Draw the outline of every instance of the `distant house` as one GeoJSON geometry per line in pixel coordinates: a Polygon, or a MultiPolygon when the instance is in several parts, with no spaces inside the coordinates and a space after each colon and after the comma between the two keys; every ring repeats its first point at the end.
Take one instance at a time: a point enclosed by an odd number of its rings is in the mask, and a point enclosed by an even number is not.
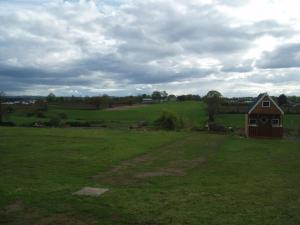
{"type": "Polygon", "coordinates": [[[142,101],[143,104],[151,104],[156,102],[151,98],[143,98],[142,101]]]}
{"type": "Polygon", "coordinates": [[[284,112],[270,96],[266,93],[262,93],[257,97],[255,102],[251,106],[249,112],[245,116],[245,132],[247,137],[260,137],[283,138],[283,120],[284,112]]]}

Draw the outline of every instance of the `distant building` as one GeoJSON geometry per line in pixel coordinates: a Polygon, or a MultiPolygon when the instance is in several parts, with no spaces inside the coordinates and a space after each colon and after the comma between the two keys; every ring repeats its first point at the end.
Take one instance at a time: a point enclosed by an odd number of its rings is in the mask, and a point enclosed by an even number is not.
{"type": "Polygon", "coordinates": [[[143,98],[142,101],[142,103],[146,104],[153,103],[153,99],[151,98],[143,98]]]}
{"type": "Polygon", "coordinates": [[[177,97],[175,95],[172,95],[168,96],[168,101],[173,101],[171,102],[177,101],[177,97]]]}
{"type": "Polygon", "coordinates": [[[1,104],[8,105],[28,105],[35,104],[36,100],[25,100],[21,101],[8,101],[1,104]]]}
{"type": "Polygon", "coordinates": [[[257,97],[255,102],[251,106],[249,112],[245,116],[245,132],[247,137],[260,137],[283,138],[283,120],[284,112],[270,96],[266,93],[262,93],[257,97]]]}
{"type": "Polygon", "coordinates": [[[158,100],[154,100],[151,98],[143,98],[142,101],[143,104],[151,104],[161,102],[158,100]]]}

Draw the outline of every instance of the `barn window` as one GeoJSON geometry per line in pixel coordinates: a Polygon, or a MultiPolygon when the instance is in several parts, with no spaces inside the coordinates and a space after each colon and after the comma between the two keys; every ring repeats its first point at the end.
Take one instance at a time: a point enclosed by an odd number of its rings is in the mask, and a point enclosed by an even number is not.
{"type": "Polygon", "coordinates": [[[270,101],[263,101],[262,103],[262,107],[270,107],[270,101]]]}
{"type": "Polygon", "coordinates": [[[253,118],[252,117],[249,121],[250,126],[256,126],[257,124],[257,120],[253,118]]]}
{"type": "Polygon", "coordinates": [[[279,119],[272,119],[272,126],[279,126],[279,119]]]}

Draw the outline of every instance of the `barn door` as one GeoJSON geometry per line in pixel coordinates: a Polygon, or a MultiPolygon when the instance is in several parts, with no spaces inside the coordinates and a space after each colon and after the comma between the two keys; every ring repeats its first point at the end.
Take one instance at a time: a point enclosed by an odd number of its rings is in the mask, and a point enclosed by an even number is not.
{"type": "Polygon", "coordinates": [[[259,136],[272,136],[272,130],[271,117],[267,115],[261,115],[259,119],[259,136]]]}

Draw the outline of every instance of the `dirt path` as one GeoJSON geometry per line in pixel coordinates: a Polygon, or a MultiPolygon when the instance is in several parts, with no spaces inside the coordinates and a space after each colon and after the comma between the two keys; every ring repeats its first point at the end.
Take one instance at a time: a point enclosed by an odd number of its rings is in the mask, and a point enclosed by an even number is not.
{"type": "Polygon", "coordinates": [[[150,105],[142,104],[136,104],[134,105],[120,106],[106,109],[103,111],[121,111],[130,109],[139,108],[145,107],[150,105]]]}

